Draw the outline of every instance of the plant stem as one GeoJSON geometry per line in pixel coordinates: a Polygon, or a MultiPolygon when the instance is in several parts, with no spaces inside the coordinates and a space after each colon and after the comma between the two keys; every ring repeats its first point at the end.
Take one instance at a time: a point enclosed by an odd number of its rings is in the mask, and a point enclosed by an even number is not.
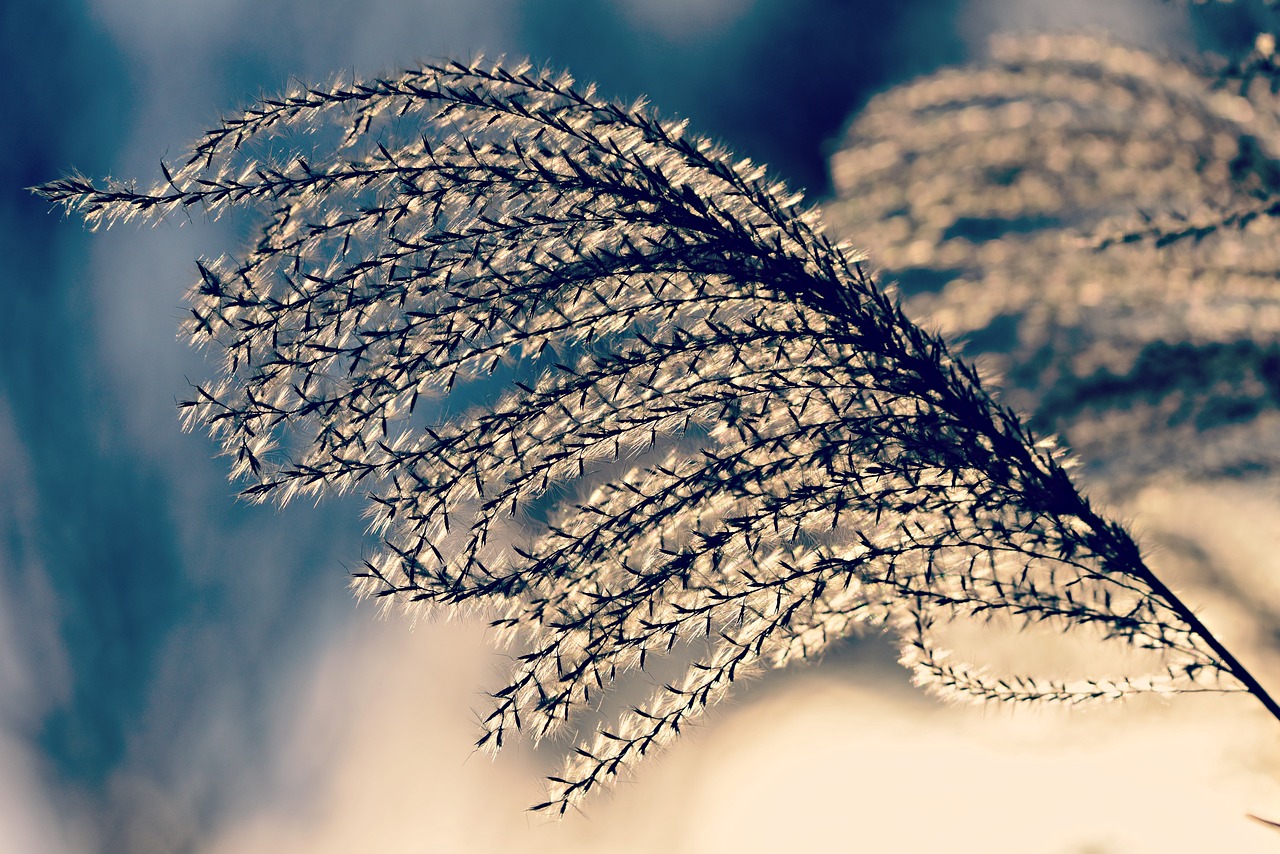
{"type": "Polygon", "coordinates": [[[1182,619],[1186,621],[1191,630],[1202,638],[1232,674],[1267,710],[1276,720],[1280,722],[1280,705],[1251,673],[1207,628],[1192,611],[1177,597],[1143,564],[1146,571],[1144,579],[1156,594],[1172,605],[1182,619]]]}

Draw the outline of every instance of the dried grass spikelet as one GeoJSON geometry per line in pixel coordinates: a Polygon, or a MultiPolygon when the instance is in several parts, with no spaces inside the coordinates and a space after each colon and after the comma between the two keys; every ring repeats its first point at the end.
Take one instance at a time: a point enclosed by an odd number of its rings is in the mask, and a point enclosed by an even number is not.
{"type": "Polygon", "coordinates": [[[1124,490],[1169,469],[1194,477],[1273,471],[1280,460],[1280,296],[1274,281],[1280,262],[1280,224],[1267,211],[1280,184],[1276,101],[1268,94],[1245,100],[1181,64],[1099,39],[1076,35],[997,38],[987,67],[944,72],[880,96],[855,120],[833,165],[839,199],[826,211],[836,230],[863,239],[888,278],[902,281],[908,314],[968,343],[1004,376],[1006,401],[1036,415],[1036,427],[1061,434],[1089,466],[1094,482],[1124,490]]]}
{"type": "Polygon", "coordinates": [[[560,733],[615,682],[691,639],[704,639],[705,655],[577,749],[540,807],[560,812],[679,733],[746,672],[812,657],[864,624],[896,631],[920,681],[982,699],[1084,701],[1139,689],[1249,691],[1276,708],[1253,679],[1146,566],[1127,531],[1099,515],[1069,481],[1061,453],[987,395],[973,370],[911,321],[863,269],[858,254],[827,239],[816,214],[764,171],[638,106],[606,102],[559,75],[523,67],[449,64],[366,82],[292,91],[223,121],[153,190],[67,178],[39,190],[98,224],[249,206],[265,217],[257,243],[242,256],[201,264],[186,331],[222,358],[220,375],[186,404],[187,424],[211,429],[256,501],[364,490],[383,547],[357,579],[360,592],[435,613],[482,607],[519,656],[485,719],[481,746],[496,749],[517,729],[535,740],[560,733]],[[1083,682],[990,677],[941,659],[933,641],[933,624],[999,614],[1161,651],[1165,667],[1155,678],[1083,682]],[[283,161],[264,154],[284,141],[311,146],[283,161]]]}

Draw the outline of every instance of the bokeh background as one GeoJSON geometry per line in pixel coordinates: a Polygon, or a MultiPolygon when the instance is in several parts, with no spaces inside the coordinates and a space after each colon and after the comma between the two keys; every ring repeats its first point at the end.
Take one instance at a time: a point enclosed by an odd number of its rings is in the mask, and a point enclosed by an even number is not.
{"type": "MultiPolygon", "coordinates": [[[[472,753],[474,707],[502,661],[475,624],[387,620],[350,597],[347,574],[369,550],[356,498],[278,510],[240,504],[209,439],[180,432],[175,402],[211,370],[175,336],[195,258],[233,250],[245,236],[235,223],[179,222],[90,234],[23,190],[70,170],[150,180],[225,110],[298,79],[387,72],[427,58],[511,55],[562,67],[626,100],[641,95],[823,200],[831,192],[826,163],[849,119],[876,91],[981,54],[990,34],[1008,29],[1090,28],[1168,51],[1239,46],[1252,38],[1249,12],[1130,0],[537,0],[279,0],[10,0],[0,5],[0,72],[11,109],[0,151],[0,852],[646,851],[1275,851],[1280,835],[1244,817],[1248,811],[1280,819],[1280,731],[1246,698],[1183,698],[1174,703],[1138,702],[1085,714],[948,708],[910,687],[887,644],[871,639],[849,644],[819,665],[765,678],[632,778],[560,823],[525,813],[558,749],[515,746],[496,761],[472,753]]],[[[1177,531],[1220,564],[1280,577],[1280,495],[1256,484],[1145,491],[1122,510],[1141,532],[1177,531]]]]}

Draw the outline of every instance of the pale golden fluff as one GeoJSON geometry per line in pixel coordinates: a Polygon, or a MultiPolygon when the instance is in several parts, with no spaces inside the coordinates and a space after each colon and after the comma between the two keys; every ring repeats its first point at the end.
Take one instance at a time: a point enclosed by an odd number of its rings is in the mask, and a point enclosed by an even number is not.
{"type": "Polygon", "coordinates": [[[678,734],[745,673],[814,656],[865,624],[894,631],[921,682],[984,699],[1084,701],[1143,689],[1251,691],[1277,711],[1258,684],[1152,573],[1126,530],[1099,515],[1070,482],[1061,452],[987,395],[974,370],[910,320],[862,267],[860,255],[826,237],[817,214],[758,167],[637,106],[606,102],[563,76],[521,67],[451,64],[372,81],[299,90],[260,103],[209,132],[185,164],[148,192],[70,177],[41,189],[96,224],[250,205],[265,218],[256,243],[240,257],[202,264],[186,329],[194,341],[221,356],[221,372],[185,405],[189,426],[208,426],[257,501],[364,491],[382,548],[359,573],[359,591],[430,612],[482,607],[516,655],[506,686],[495,692],[479,743],[495,749],[518,730],[540,739],[579,719],[618,678],[676,650],[684,671],[581,743],[540,807],[560,812],[678,734]],[[989,675],[944,659],[933,640],[935,623],[1002,616],[1100,635],[1163,653],[1160,674],[1071,683],[989,675]],[[279,161],[262,154],[289,145],[307,146],[279,161]]]}

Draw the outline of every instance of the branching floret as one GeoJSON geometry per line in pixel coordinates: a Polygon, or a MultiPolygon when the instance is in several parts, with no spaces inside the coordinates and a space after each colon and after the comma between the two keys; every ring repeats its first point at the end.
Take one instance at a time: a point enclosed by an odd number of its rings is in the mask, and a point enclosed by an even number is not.
{"type": "Polygon", "coordinates": [[[69,177],[39,189],[96,225],[250,206],[266,215],[256,245],[241,258],[201,263],[186,329],[193,341],[222,355],[221,375],[184,404],[187,425],[209,427],[254,501],[280,501],[364,490],[382,548],[357,577],[360,592],[440,613],[476,607],[520,653],[484,720],[481,746],[498,749],[516,729],[535,740],[556,734],[626,672],[647,669],[656,657],[693,649],[684,672],[579,745],[540,808],[560,812],[677,734],[748,672],[812,657],[864,625],[898,633],[904,662],[929,686],[986,700],[1084,701],[1148,689],[1250,691],[1276,710],[1257,683],[1148,568],[1128,532],[1099,515],[1071,484],[1062,454],[989,396],[973,369],[909,319],[848,247],[828,239],[815,213],[763,170],[637,105],[609,103],[564,76],[524,67],[448,64],[363,83],[297,90],[224,121],[151,191],[69,177]],[[1068,683],[1029,677],[999,677],[947,660],[934,642],[936,623],[996,616],[1100,634],[1163,654],[1160,674],[1068,683]],[[279,162],[257,154],[300,140],[306,152],[279,162]]]}

